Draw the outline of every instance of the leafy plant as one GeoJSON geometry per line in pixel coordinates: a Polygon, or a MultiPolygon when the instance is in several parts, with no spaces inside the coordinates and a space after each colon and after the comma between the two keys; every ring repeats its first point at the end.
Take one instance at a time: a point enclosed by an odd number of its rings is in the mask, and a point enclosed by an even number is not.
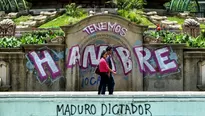
{"type": "Polygon", "coordinates": [[[14,37],[2,37],[4,38],[0,38],[0,47],[5,48],[12,48],[19,47],[21,44],[20,40],[14,37]]]}
{"type": "Polygon", "coordinates": [[[47,43],[48,38],[50,40],[51,40],[57,37],[58,36],[64,36],[64,32],[60,30],[38,30],[40,31],[35,31],[27,33],[24,33],[20,38],[10,37],[6,37],[0,38],[0,47],[3,48],[13,48],[18,47],[22,44],[43,44],[47,43]]]}
{"type": "Polygon", "coordinates": [[[205,48],[205,32],[203,29],[201,33],[198,37],[195,38],[190,36],[186,34],[180,33],[179,34],[172,32],[164,30],[159,30],[161,31],[146,31],[144,32],[144,36],[148,35],[154,37],[156,39],[160,37],[163,38],[162,43],[176,43],[174,44],[181,43],[186,43],[187,46],[190,47],[205,48]]]}
{"type": "Polygon", "coordinates": [[[138,14],[137,14],[135,10],[129,11],[125,10],[121,9],[123,10],[118,10],[118,14],[123,17],[131,21],[132,22],[136,22],[134,23],[139,24],[143,21],[141,19],[142,17],[138,14]]]}
{"type": "Polygon", "coordinates": [[[129,13],[129,11],[122,9],[121,9],[117,11],[120,16],[127,18],[127,17],[129,13]]]}
{"type": "Polygon", "coordinates": [[[67,5],[66,6],[66,14],[69,16],[75,17],[79,17],[83,16],[84,12],[84,10],[80,7],[82,6],[78,6],[74,3],[72,3],[67,5]]]}
{"type": "Polygon", "coordinates": [[[141,23],[141,18],[137,15],[135,11],[130,11],[132,12],[129,12],[128,16],[127,16],[129,20],[130,18],[130,21],[135,22],[137,24],[141,23]]]}
{"type": "Polygon", "coordinates": [[[21,37],[21,40],[22,44],[42,44],[46,43],[46,42],[45,38],[40,37],[39,39],[37,35],[32,35],[32,33],[27,33],[25,34],[21,37]]]}
{"type": "Polygon", "coordinates": [[[48,43],[46,42],[57,37],[58,36],[64,36],[64,32],[62,31],[56,30],[58,31],[54,30],[56,31],[52,30],[45,30],[43,31],[34,31],[30,33],[26,33],[22,35],[21,40],[22,44],[43,44],[48,43]]]}
{"type": "Polygon", "coordinates": [[[8,12],[14,11],[27,10],[28,8],[27,4],[29,3],[25,0],[0,0],[0,10],[2,10],[8,12]]]}
{"type": "Polygon", "coordinates": [[[143,1],[145,0],[111,0],[113,1],[109,1],[108,3],[112,3],[116,5],[118,9],[119,10],[123,10],[121,9],[125,10],[140,9],[144,8],[143,7],[143,5],[147,4],[143,1]]]}
{"type": "Polygon", "coordinates": [[[120,9],[122,10],[118,10],[118,15],[122,16],[122,17],[126,18],[126,19],[136,23],[137,24],[147,25],[152,26],[156,26],[154,24],[149,21],[146,17],[142,15],[144,12],[140,10],[133,10],[127,11],[129,10],[120,9]]]}

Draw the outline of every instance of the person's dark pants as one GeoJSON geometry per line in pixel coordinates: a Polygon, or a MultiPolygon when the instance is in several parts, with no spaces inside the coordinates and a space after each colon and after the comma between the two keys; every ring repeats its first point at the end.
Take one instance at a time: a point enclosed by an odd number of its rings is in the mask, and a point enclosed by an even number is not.
{"type": "Polygon", "coordinates": [[[107,74],[108,73],[101,72],[100,74],[101,78],[99,87],[98,88],[98,94],[105,94],[107,83],[108,85],[109,78],[107,74]]]}
{"type": "Polygon", "coordinates": [[[111,73],[110,75],[108,85],[108,90],[110,95],[112,95],[114,90],[114,86],[115,84],[114,79],[111,73]]]}

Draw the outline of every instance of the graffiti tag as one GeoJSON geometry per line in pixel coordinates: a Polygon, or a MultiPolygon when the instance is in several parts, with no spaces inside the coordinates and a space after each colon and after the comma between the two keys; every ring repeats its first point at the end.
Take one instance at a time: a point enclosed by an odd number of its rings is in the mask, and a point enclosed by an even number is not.
{"type": "MultiPolygon", "coordinates": [[[[135,46],[137,47],[133,47],[133,51],[132,52],[134,53],[137,60],[137,65],[138,63],[140,72],[145,73],[153,74],[158,73],[163,74],[168,73],[175,72],[178,70],[177,57],[176,55],[174,59],[173,56],[176,53],[171,52],[169,47],[165,47],[157,49],[151,50],[145,47],[139,46],[135,46]]],[[[67,68],[71,68],[77,64],[82,68],[87,68],[89,62],[91,66],[97,66],[99,62],[101,52],[108,46],[102,45],[104,46],[101,46],[89,45],[85,47],[83,52],[84,53],[80,54],[80,49],[78,45],[71,47],[70,52],[68,56],[67,68]]],[[[132,70],[133,66],[132,58],[131,57],[131,53],[128,49],[121,46],[114,47],[114,51],[118,57],[120,61],[123,68],[123,71],[125,75],[129,74],[132,70]]],[[[116,71],[115,66],[116,67],[112,58],[112,62],[114,69],[116,71]]]]}
{"type": "Polygon", "coordinates": [[[31,51],[26,54],[26,56],[28,60],[27,66],[29,70],[34,70],[35,68],[38,74],[38,80],[41,82],[45,82],[43,81],[47,80],[50,76],[52,80],[54,80],[58,79],[56,78],[61,76],[61,72],[60,69],[56,63],[59,59],[63,58],[62,55],[61,55],[57,53],[53,50],[49,49],[45,49],[43,50],[35,51],[31,51]]]}
{"type": "Polygon", "coordinates": [[[92,24],[88,26],[83,29],[83,32],[85,32],[89,35],[99,31],[108,31],[113,32],[121,36],[125,36],[126,34],[127,29],[123,27],[119,24],[118,25],[115,21],[115,23],[107,22],[100,22],[96,24],[92,24]]]}

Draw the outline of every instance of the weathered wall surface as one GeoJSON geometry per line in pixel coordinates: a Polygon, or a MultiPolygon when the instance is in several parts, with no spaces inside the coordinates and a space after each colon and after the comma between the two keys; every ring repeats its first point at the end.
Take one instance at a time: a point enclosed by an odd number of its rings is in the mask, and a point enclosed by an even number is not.
{"type": "Polygon", "coordinates": [[[205,49],[185,49],[184,52],[184,84],[184,91],[192,91],[205,90],[205,77],[204,72],[205,68],[204,67],[205,53],[205,49]]]}
{"type": "Polygon", "coordinates": [[[0,49],[0,90],[19,91],[97,91],[100,81],[100,77],[94,73],[96,67],[99,61],[101,52],[110,44],[113,48],[112,60],[113,66],[113,70],[117,70],[117,75],[114,75],[115,81],[115,91],[195,91],[204,90],[205,84],[205,74],[204,49],[189,49],[185,48],[184,44],[143,44],[143,34],[145,27],[134,24],[118,16],[112,15],[96,15],[85,19],[74,25],[62,27],[66,35],[66,43],[64,44],[25,45],[17,49],[0,49]]]}
{"type": "Polygon", "coordinates": [[[1,67],[5,67],[5,70],[2,70],[0,76],[2,80],[1,84],[6,87],[4,88],[7,89],[10,87],[12,87],[12,89],[10,90],[17,91],[25,91],[26,89],[26,77],[25,73],[26,69],[25,70],[24,53],[20,51],[22,50],[20,49],[10,49],[9,51],[4,49],[1,49],[0,55],[1,67]],[[4,51],[6,52],[3,52],[4,51]],[[15,51],[17,52],[14,52],[15,51]]]}
{"type": "MultiPolygon", "coordinates": [[[[184,78],[183,73],[184,68],[183,55],[183,50],[184,44],[148,44],[144,46],[147,47],[151,49],[156,49],[168,47],[170,51],[169,52],[168,58],[169,58],[171,62],[168,63],[170,63],[173,61],[175,61],[177,67],[176,69],[172,71],[173,70],[169,70],[165,73],[162,73],[162,71],[160,71],[160,65],[159,65],[155,68],[159,68],[154,74],[146,76],[146,75],[143,76],[144,80],[144,91],[183,91],[183,82],[184,78]]],[[[165,67],[161,67],[162,69],[165,67]]],[[[166,65],[162,65],[165,66],[166,68],[166,65]]],[[[155,62],[157,62],[156,60],[155,62]]]]}
{"type": "Polygon", "coordinates": [[[153,116],[203,116],[205,112],[204,108],[205,106],[205,92],[126,92],[118,93],[118,95],[108,96],[100,96],[95,93],[89,92],[90,93],[82,92],[49,92],[9,92],[5,93],[0,93],[0,115],[3,116],[92,116],[153,116]]]}
{"type": "Polygon", "coordinates": [[[56,45],[52,44],[54,45],[31,45],[23,46],[23,49],[1,49],[0,56],[0,68],[1,72],[0,77],[2,81],[1,82],[1,87],[0,87],[2,90],[19,91],[61,91],[65,90],[64,63],[64,45],[56,45]]]}
{"type": "Polygon", "coordinates": [[[118,16],[108,15],[97,15],[83,20],[77,24],[70,26],[66,26],[62,27],[66,34],[66,46],[68,49],[68,53],[66,57],[66,66],[67,64],[66,78],[71,78],[67,80],[66,90],[82,90],[80,91],[88,90],[97,90],[98,84],[99,86],[100,77],[94,73],[95,68],[98,64],[102,50],[106,48],[109,45],[113,46],[113,53],[112,57],[114,69],[117,71],[117,75],[114,75],[115,80],[116,84],[115,86],[115,90],[128,91],[159,91],[170,90],[175,91],[179,91],[183,90],[183,49],[184,45],[177,45],[153,44],[143,45],[143,32],[146,27],[136,25],[118,16]]]}
{"type": "Polygon", "coordinates": [[[69,52],[66,57],[66,63],[67,67],[66,74],[66,78],[68,78],[67,83],[66,90],[97,90],[100,78],[94,72],[95,68],[98,64],[100,57],[101,52],[109,45],[114,47],[113,57],[113,61],[114,67],[117,72],[117,75],[115,75],[116,87],[117,90],[129,91],[132,90],[143,90],[142,80],[142,76],[133,60],[134,58],[133,48],[136,44],[138,45],[142,45],[142,34],[145,28],[146,27],[135,25],[124,19],[118,16],[108,15],[95,15],[97,16],[90,17],[82,21],[75,25],[71,26],[66,26],[62,28],[66,34],[66,46],[69,52]]]}
{"type": "Polygon", "coordinates": [[[65,54],[65,50],[64,45],[58,44],[53,44],[49,45],[33,45],[24,45],[25,60],[24,65],[26,67],[26,71],[25,73],[27,78],[26,83],[26,90],[29,91],[61,91],[65,90],[65,78],[64,73],[65,69],[64,62],[65,62],[64,58],[65,54]]]}

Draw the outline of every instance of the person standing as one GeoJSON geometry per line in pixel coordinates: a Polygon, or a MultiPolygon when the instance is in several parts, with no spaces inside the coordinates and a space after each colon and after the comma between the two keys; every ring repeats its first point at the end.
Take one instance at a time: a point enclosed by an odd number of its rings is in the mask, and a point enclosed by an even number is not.
{"type": "Polygon", "coordinates": [[[111,73],[116,74],[116,72],[115,72],[111,69],[109,67],[106,61],[107,55],[107,53],[104,49],[103,52],[102,52],[99,64],[100,75],[101,77],[100,84],[98,88],[98,94],[102,94],[104,95],[106,91],[106,86],[108,85],[109,79],[110,78],[108,74],[110,73],[108,72],[113,72],[111,73]]]}
{"type": "MultiPolygon", "coordinates": [[[[112,95],[114,90],[115,83],[114,78],[112,72],[110,72],[109,75],[108,87],[109,95],[112,95]]],[[[112,53],[112,48],[113,47],[109,46],[106,48],[107,56],[106,60],[110,69],[112,69],[112,64],[111,59],[112,55],[111,57],[112,53]]]]}

